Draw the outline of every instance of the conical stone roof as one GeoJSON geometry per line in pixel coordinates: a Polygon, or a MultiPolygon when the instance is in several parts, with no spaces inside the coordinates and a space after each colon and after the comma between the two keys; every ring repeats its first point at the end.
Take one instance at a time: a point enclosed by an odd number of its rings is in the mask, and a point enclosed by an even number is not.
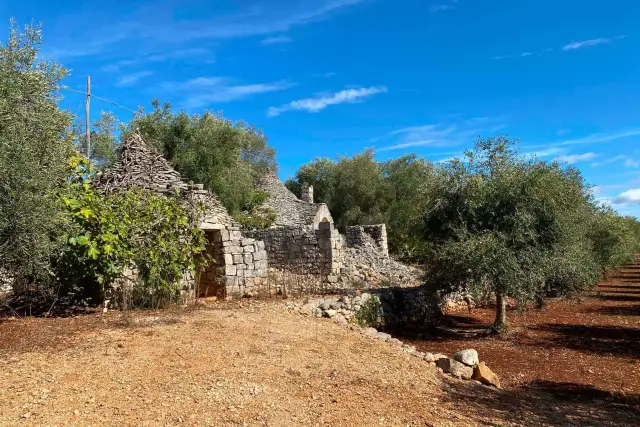
{"type": "Polygon", "coordinates": [[[139,187],[165,194],[173,194],[177,190],[181,192],[188,189],[188,185],[182,181],[180,174],[174,169],[162,155],[152,152],[148,147],[139,133],[135,131],[125,141],[123,145],[119,163],[113,167],[105,170],[96,176],[96,185],[108,191],[112,191],[116,189],[125,189],[133,187],[139,187]]]}

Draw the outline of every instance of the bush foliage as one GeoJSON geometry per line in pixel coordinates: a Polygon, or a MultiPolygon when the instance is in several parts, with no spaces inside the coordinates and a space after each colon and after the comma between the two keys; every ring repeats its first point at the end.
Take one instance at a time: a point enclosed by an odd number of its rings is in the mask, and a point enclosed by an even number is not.
{"type": "Polygon", "coordinates": [[[179,295],[179,283],[186,271],[194,273],[208,260],[199,255],[204,251],[206,242],[203,231],[194,223],[198,210],[186,205],[176,197],[168,197],[141,189],[105,194],[91,186],[88,180],[91,176],[90,164],[85,158],[77,157],[70,162],[73,169],[70,185],[60,195],[59,200],[69,218],[65,236],[67,243],[54,263],[59,280],[68,287],[83,288],[86,293],[100,301],[106,291],[119,279],[128,268],[134,268],[141,279],[136,284],[138,295],[146,295],[155,301],[170,299],[179,295]]]}

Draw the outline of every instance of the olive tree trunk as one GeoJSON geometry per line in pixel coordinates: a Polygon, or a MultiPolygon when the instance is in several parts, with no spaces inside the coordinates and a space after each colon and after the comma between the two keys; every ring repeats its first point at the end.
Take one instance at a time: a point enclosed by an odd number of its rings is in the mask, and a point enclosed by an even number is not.
{"type": "Polygon", "coordinates": [[[498,291],[496,294],[496,314],[495,321],[493,327],[496,331],[501,332],[505,331],[507,328],[506,305],[506,301],[503,293],[498,291]]]}

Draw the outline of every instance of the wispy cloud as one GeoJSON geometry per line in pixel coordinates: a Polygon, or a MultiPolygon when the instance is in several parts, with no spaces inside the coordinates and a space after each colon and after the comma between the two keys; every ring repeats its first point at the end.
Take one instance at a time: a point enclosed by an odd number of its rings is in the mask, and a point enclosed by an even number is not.
{"type": "Polygon", "coordinates": [[[619,194],[611,199],[612,204],[633,205],[640,205],[640,187],[635,189],[630,189],[619,194]]]}
{"type": "MultiPolygon", "coordinates": [[[[306,25],[329,17],[334,14],[370,0],[306,0],[294,2],[253,2],[248,6],[234,12],[209,18],[188,20],[173,20],[176,10],[163,10],[163,14],[149,14],[149,7],[155,7],[146,2],[141,4],[137,9],[133,8],[128,16],[120,17],[119,24],[113,24],[103,17],[105,23],[97,23],[87,30],[88,37],[79,37],[83,42],[77,42],[73,39],[57,40],[60,45],[66,45],[65,49],[52,52],[54,57],[80,57],[93,55],[108,51],[112,53],[130,44],[174,45],[205,39],[231,39],[285,33],[295,27],[306,25]]],[[[175,8],[185,7],[176,3],[175,8]]]]}
{"type": "MultiPolygon", "coordinates": [[[[557,48],[562,51],[568,51],[605,44],[609,44],[617,40],[626,38],[625,34],[616,37],[604,38],[604,37],[593,39],[576,42],[572,42],[557,48]]],[[[502,60],[517,57],[539,56],[557,49],[552,47],[550,48],[539,49],[534,51],[526,51],[516,55],[512,54],[495,56],[491,57],[496,60],[502,60]]]]}
{"type": "Polygon", "coordinates": [[[498,123],[493,119],[485,117],[475,117],[451,122],[446,122],[426,125],[406,127],[388,133],[384,138],[396,140],[389,145],[377,148],[377,151],[387,151],[396,150],[414,147],[422,147],[426,146],[433,147],[454,146],[473,141],[478,136],[484,132],[494,132],[505,127],[503,124],[498,123]]]}
{"type": "Polygon", "coordinates": [[[445,11],[455,9],[458,2],[458,0],[450,0],[450,2],[449,3],[445,3],[435,4],[431,5],[430,8],[431,13],[436,13],[445,11]]]}
{"type": "Polygon", "coordinates": [[[135,84],[140,80],[145,77],[152,75],[154,73],[151,71],[146,70],[120,76],[115,84],[116,86],[121,87],[131,86],[135,84]]]}
{"type": "Polygon", "coordinates": [[[296,84],[285,80],[267,83],[249,84],[233,84],[233,79],[225,77],[200,77],[184,82],[166,82],[161,85],[161,88],[167,91],[178,93],[188,93],[182,104],[187,109],[204,107],[214,103],[219,103],[228,102],[245,98],[253,95],[284,90],[293,86],[296,84]]]}
{"type": "Polygon", "coordinates": [[[541,149],[545,150],[575,145],[584,145],[609,142],[633,137],[640,136],[640,129],[632,129],[628,130],[608,133],[598,133],[579,138],[562,140],[553,143],[539,144],[522,147],[525,150],[534,150],[541,149]]]}
{"type": "Polygon", "coordinates": [[[264,45],[279,44],[288,43],[293,42],[291,38],[287,36],[282,35],[280,36],[270,37],[263,39],[260,43],[264,45]]]}
{"type": "Polygon", "coordinates": [[[576,42],[572,42],[565,45],[561,48],[565,51],[580,49],[582,48],[596,46],[602,44],[607,44],[611,43],[615,40],[622,39],[627,36],[621,35],[623,36],[618,36],[610,38],[599,38],[587,40],[576,42]]]}
{"type": "Polygon", "coordinates": [[[206,62],[210,63],[214,61],[214,57],[210,50],[202,48],[190,48],[185,49],[162,52],[145,56],[137,59],[124,59],[113,62],[106,65],[101,68],[102,71],[113,73],[121,71],[122,68],[144,63],[152,62],[153,63],[164,62],[178,59],[195,58],[201,58],[206,57],[206,62]]]}
{"type": "Polygon", "coordinates": [[[312,77],[319,78],[330,78],[336,75],[338,73],[334,72],[326,72],[324,73],[316,73],[312,75],[312,77]]]}
{"type": "Polygon", "coordinates": [[[589,153],[575,154],[561,155],[557,157],[558,161],[567,163],[572,164],[592,160],[598,156],[592,152],[587,152],[589,153]]]}
{"type": "Polygon", "coordinates": [[[617,162],[624,162],[625,167],[634,167],[632,168],[640,167],[640,160],[625,154],[621,154],[604,160],[600,162],[596,162],[591,165],[595,167],[617,162]]]}
{"type": "Polygon", "coordinates": [[[287,111],[298,110],[302,110],[315,113],[325,109],[330,106],[345,103],[353,103],[362,101],[363,99],[388,91],[384,86],[374,86],[365,88],[355,88],[343,90],[332,94],[320,94],[314,97],[293,101],[279,107],[272,106],[268,109],[267,116],[272,117],[277,116],[287,111]]]}

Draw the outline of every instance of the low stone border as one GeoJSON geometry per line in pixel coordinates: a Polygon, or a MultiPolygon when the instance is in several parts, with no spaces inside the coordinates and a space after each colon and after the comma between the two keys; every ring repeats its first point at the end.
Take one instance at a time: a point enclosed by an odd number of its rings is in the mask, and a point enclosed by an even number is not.
{"type": "Polygon", "coordinates": [[[472,349],[462,350],[454,354],[453,358],[438,353],[420,352],[413,346],[405,344],[400,340],[387,333],[379,331],[372,327],[360,327],[354,322],[358,312],[371,298],[377,298],[370,294],[364,293],[353,297],[347,296],[312,299],[305,303],[288,302],[285,309],[305,315],[311,315],[315,317],[333,319],[337,324],[347,325],[353,330],[358,331],[367,338],[386,342],[399,348],[404,352],[422,360],[437,368],[442,372],[459,379],[477,381],[483,384],[500,388],[500,382],[498,377],[484,362],[479,360],[479,356],[476,350],[472,349]]]}

